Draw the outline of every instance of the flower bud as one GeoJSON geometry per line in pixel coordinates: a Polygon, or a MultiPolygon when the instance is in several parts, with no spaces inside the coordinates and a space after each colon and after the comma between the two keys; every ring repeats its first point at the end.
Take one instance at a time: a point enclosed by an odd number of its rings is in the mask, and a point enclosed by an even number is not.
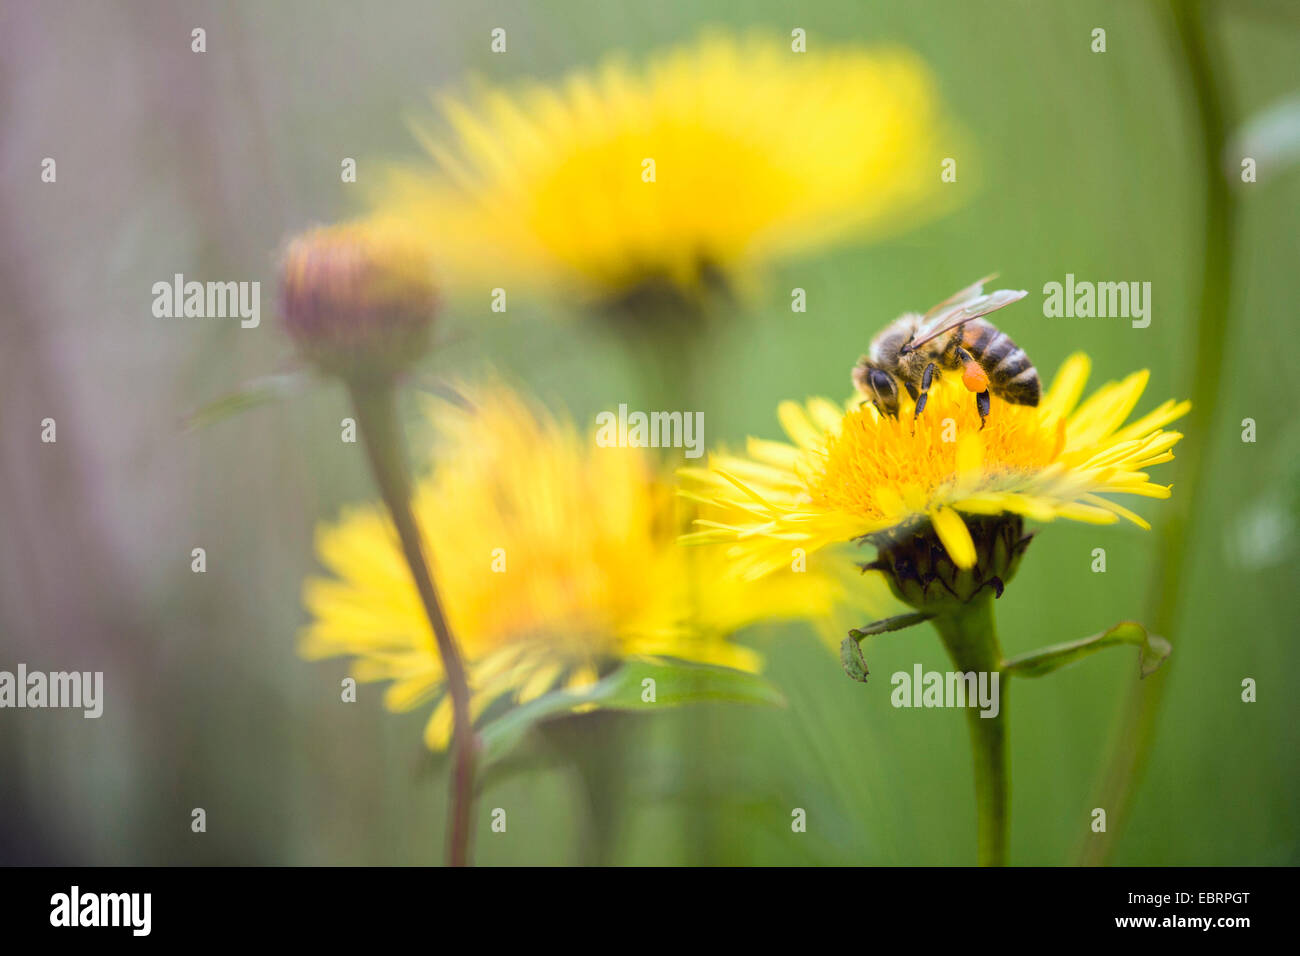
{"type": "Polygon", "coordinates": [[[437,300],[430,259],[424,247],[414,236],[398,227],[373,221],[359,221],[313,229],[292,239],[286,248],[281,266],[281,308],[284,325],[302,353],[322,370],[352,381],[385,381],[427,352],[437,300]]]}
{"type": "Polygon", "coordinates": [[[878,560],[862,566],[864,570],[881,570],[896,597],[918,610],[940,614],[969,602],[987,587],[1000,597],[1004,587],[1013,577],[1033,534],[1025,534],[1023,518],[1018,515],[1006,513],[995,516],[964,516],[975,548],[976,560],[972,568],[962,569],[955,565],[929,522],[905,532],[870,538],[878,549],[878,560]]]}

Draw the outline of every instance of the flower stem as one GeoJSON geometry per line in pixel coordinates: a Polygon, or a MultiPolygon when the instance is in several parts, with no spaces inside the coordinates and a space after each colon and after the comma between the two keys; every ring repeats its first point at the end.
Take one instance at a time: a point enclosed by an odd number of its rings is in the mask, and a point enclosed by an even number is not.
{"type": "Polygon", "coordinates": [[[936,616],[934,623],[955,666],[961,672],[998,674],[998,706],[994,716],[984,716],[987,712],[975,707],[965,707],[973,755],[977,822],[977,859],[980,866],[1006,866],[1008,856],[1010,799],[1007,709],[1009,682],[1001,667],[1002,656],[997,637],[992,605],[993,597],[989,594],[977,597],[957,610],[936,616]]]}
{"type": "MultiPolygon", "coordinates": [[[[1219,77],[1222,72],[1221,58],[1204,5],[1198,0],[1169,3],[1167,18],[1190,85],[1200,143],[1201,174],[1204,185],[1204,232],[1201,262],[1195,268],[1201,283],[1195,330],[1196,357],[1192,385],[1192,408],[1188,418],[1189,439],[1180,449],[1180,474],[1173,506],[1165,523],[1152,591],[1155,607],[1150,621],[1152,628],[1178,644],[1180,613],[1185,606],[1186,558],[1192,553],[1190,515],[1202,514],[1207,495],[1207,452],[1213,430],[1227,348],[1234,265],[1235,224],[1238,202],[1228,184],[1221,165],[1229,128],[1227,93],[1219,77]]],[[[1134,688],[1125,703],[1093,806],[1106,807],[1115,824],[1108,832],[1086,842],[1081,861],[1089,866],[1106,862],[1125,823],[1152,749],[1170,667],[1134,688]]]]}
{"type": "Polygon", "coordinates": [[[450,784],[450,810],[448,819],[447,860],[451,866],[468,866],[477,743],[474,738],[470,716],[470,694],[464,662],[442,607],[411,506],[411,482],[405,458],[404,442],[397,415],[395,390],[390,383],[350,383],[350,390],[360,430],[377,485],[398,533],[403,552],[435,636],[453,706],[453,769],[450,784]]]}
{"type": "Polygon", "coordinates": [[[570,714],[540,723],[538,727],[542,735],[574,768],[581,784],[586,808],[579,859],[584,866],[612,866],[615,862],[620,828],[623,818],[623,799],[627,792],[629,739],[636,716],[613,710],[598,710],[590,713],[570,714]]]}

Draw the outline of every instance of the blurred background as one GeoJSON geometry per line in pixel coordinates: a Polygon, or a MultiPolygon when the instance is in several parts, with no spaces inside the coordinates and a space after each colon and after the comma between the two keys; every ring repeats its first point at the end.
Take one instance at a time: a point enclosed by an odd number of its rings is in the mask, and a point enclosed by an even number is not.
{"type": "MultiPolygon", "coordinates": [[[[107,706],[99,721],[72,711],[0,711],[0,863],[421,864],[441,861],[446,770],[419,742],[426,711],[388,715],[373,684],[349,707],[338,703],[346,662],[305,663],[294,653],[315,522],[374,494],[363,459],[337,436],[348,406],[334,385],[186,434],[184,414],[251,378],[288,367],[292,353],[273,316],[276,251],[289,233],[356,212],[361,195],[339,179],[340,164],[417,156],[405,120],[426,110],[428,93],[467,78],[555,77],[618,49],[634,56],[695,38],[704,26],[807,31],[809,43],[896,41],[918,52],[938,75],[948,111],[969,131],[974,149],[960,168],[961,208],[894,241],[846,246],[774,269],[763,293],[704,343],[714,375],[701,395],[709,443],[780,436],[774,409],[780,399],[847,393],[847,371],[879,326],[994,270],[1031,297],[999,322],[1048,374],[1078,348],[1093,355],[1095,384],[1147,366],[1153,375],[1141,409],[1193,393],[1206,186],[1192,88],[1163,3],[1075,2],[775,2],[551,3],[0,2],[0,669],[104,670],[107,706]],[[262,326],[154,319],[151,286],[179,271],[188,278],[262,281],[262,326]],[[1043,318],[1041,288],[1065,278],[1151,281],[1154,321],[1043,318]],[[507,27],[509,55],[490,55],[489,32],[507,27]],[[807,289],[808,312],[791,314],[789,289],[807,289]],[[45,156],[57,158],[57,186],[40,181],[45,156]],[[207,54],[190,52],[193,27],[207,30],[207,54]],[[207,573],[190,572],[193,547],[207,549],[207,573]],[[192,808],[207,810],[207,833],[191,833],[192,808]],[[39,441],[45,417],[57,420],[57,444],[39,441]],[[1107,53],[1090,52],[1093,28],[1107,30],[1107,53]]],[[[1288,676],[1300,672],[1295,571],[1300,501],[1297,320],[1300,170],[1275,161],[1247,186],[1228,168],[1238,218],[1223,381],[1199,443],[1208,469],[1179,574],[1174,659],[1149,763],[1110,861],[1125,864],[1283,864],[1300,862],[1300,706],[1288,676]],[[1258,682],[1258,703],[1240,701],[1245,677],[1258,682]],[[1241,419],[1257,422],[1258,441],[1242,443],[1241,419]]],[[[962,714],[891,708],[887,676],[859,686],[806,627],[753,629],[741,638],[764,651],[788,709],[703,705],[640,720],[628,757],[629,795],[614,857],[620,863],[949,864],[975,861],[970,759],[962,714]],[[790,808],[807,810],[808,833],[791,834],[790,808]]],[[[1100,774],[1137,675],[1133,654],[1109,651],[1045,680],[1018,682],[1012,712],[1014,863],[1069,864],[1083,858],[1100,774]]],[[[1149,619],[1167,508],[1139,501],[1155,530],[1058,524],[1041,533],[998,611],[1008,654],[1094,633],[1124,618],[1149,619]],[[1091,573],[1092,548],[1107,549],[1107,574],[1091,573]]],[[[430,372],[472,370],[488,361],[582,423],[619,403],[654,408],[636,358],[545,304],[512,294],[507,315],[491,314],[487,299],[447,303],[452,344],[428,362],[430,372]]],[[[1300,89],[1300,18],[1293,3],[1225,3],[1210,20],[1224,59],[1214,67],[1232,127],[1300,89]]],[[[584,804],[571,770],[552,766],[493,782],[480,808],[510,807],[508,835],[477,831],[475,857],[483,864],[574,863],[584,804]]],[[[921,627],[875,641],[867,652],[873,673],[948,668],[937,636],[921,627]]],[[[1178,492],[1182,457],[1163,473],[1178,492]]]]}

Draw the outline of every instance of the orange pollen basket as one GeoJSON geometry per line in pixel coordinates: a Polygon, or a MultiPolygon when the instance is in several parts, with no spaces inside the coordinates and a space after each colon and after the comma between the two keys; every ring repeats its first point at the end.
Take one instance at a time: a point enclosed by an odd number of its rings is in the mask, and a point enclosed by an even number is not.
{"type": "Polygon", "coordinates": [[[966,388],[973,392],[982,392],[987,389],[989,381],[987,375],[981,366],[975,361],[965,363],[962,380],[966,388]]]}

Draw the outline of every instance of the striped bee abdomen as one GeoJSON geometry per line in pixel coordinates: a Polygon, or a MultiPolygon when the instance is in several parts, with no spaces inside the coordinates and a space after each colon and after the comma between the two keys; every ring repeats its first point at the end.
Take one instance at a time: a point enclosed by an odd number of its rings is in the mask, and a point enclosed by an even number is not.
{"type": "Polygon", "coordinates": [[[985,320],[977,319],[968,323],[963,329],[962,344],[988,375],[990,391],[1006,401],[1019,405],[1037,406],[1041,396],[1041,387],[1037,372],[1026,354],[1007,335],[985,320]]]}

